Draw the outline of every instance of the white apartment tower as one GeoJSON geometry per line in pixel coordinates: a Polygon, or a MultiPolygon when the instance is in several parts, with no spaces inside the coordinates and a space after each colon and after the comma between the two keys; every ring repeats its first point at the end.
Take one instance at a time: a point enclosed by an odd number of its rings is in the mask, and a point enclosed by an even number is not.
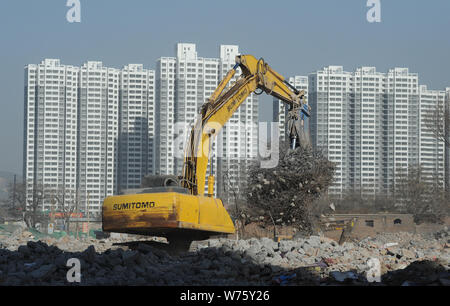
{"type": "MultiPolygon", "coordinates": [[[[445,148],[446,152],[445,158],[446,172],[446,185],[447,191],[450,191],[450,123],[449,121],[446,127],[446,134],[445,132],[446,140],[446,144],[445,148]]],[[[450,114],[450,87],[447,87],[445,91],[446,91],[446,96],[445,109],[447,116],[450,114]]]]}
{"type": "Polygon", "coordinates": [[[117,184],[118,138],[119,100],[119,84],[120,70],[106,67],[100,62],[89,61],[80,68],[79,90],[78,145],[78,192],[81,203],[87,203],[89,210],[95,213],[100,213],[102,203],[104,198],[115,193],[117,184]]]}
{"type": "MultiPolygon", "coordinates": [[[[287,137],[286,122],[288,116],[289,108],[287,104],[279,99],[273,98],[273,122],[278,122],[279,133],[281,141],[286,141],[287,137]]],[[[295,76],[289,78],[288,82],[292,85],[298,90],[303,90],[305,93],[306,101],[308,101],[308,76],[295,76]]],[[[309,119],[305,119],[305,126],[308,130],[309,119]]]]}
{"type": "Polygon", "coordinates": [[[425,87],[419,92],[418,75],[409,72],[407,68],[394,68],[385,73],[378,73],[374,67],[362,67],[353,72],[345,72],[342,66],[328,66],[309,75],[309,99],[312,110],[310,126],[313,145],[323,150],[328,156],[329,160],[335,162],[337,166],[334,185],[328,190],[333,194],[342,194],[350,190],[359,191],[372,196],[381,191],[391,192],[398,171],[420,163],[427,169],[435,169],[443,175],[443,151],[423,128],[423,123],[427,110],[443,101],[443,93],[429,92],[425,87]]]}
{"type": "Polygon", "coordinates": [[[175,116],[174,112],[175,96],[175,80],[176,58],[168,57],[163,57],[158,59],[156,67],[156,94],[155,117],[155,174],[174,174],[174,168],[175,164],[174,159],[174,147],[173,149],[175,116]]]}
{"type": "Polygon", "coordinates": [[[120,72],[119,117],[119,132],[118,191],[125,189],[135,188],[139,188],[141,184],[141,180],[143,176],[154,173],[154,162],[155,112],[155,71],[144,69],[142,64],[131,64],[124,67],[120,72]]]}
{"type": "Polygon", "coordinates": [[[334,185],[329,189],[330,193],[341,193],[347,176],[342,170],[348,165],[346,161],[348,153],[344,144],[347,142],[346,124],[347,118],[347,104],[343,103],[344,99],[350,94],[350,84],[351,74],[344,72],[341,66],[330,66],[309,75],[309,103],[312,109],[310,121],[311,133],[311,139],[314,146],[321,149],[327,153],[329,160],[336,163],[336,171],[334,185]]]}
{"type": "MultiPolygon", "coordinates": [[[[341,85],[344,89],[339,96],[339,89],[335,94],[334,107],[340,109],[342,122],[335,121],[336,125],[329,128],[339,128],[340,124],[345,131],[342,136],[341,143],[335,142],[334,154],[338,154],[336,148],[340,148],[344,153],[342,157],[341,173],[343,179],[340,191],[344,191],[347,186],[352,186],[353,190],[360,190],[367,194],[375,195],[383,184],[388,184],[385,180],[386,176],[382,171],[384,159],[382,155],[389,151],[383,144],[383,126],[382,122],[383,106],[383,75],[376,71],[376,67],[360,67],[351,76],[341,79],[341,85]],[[345,145],[350,142],[350,146],[345,145]]],[[[329,81],[330,93],[334,81],[329,81]]],[[[340,81],[336,80],[335,85],[339,85],[340,81]]]]}
{"type": "Polygon", "coordinates": [[[389,70],[385,78],[386,88],[385,92],[386,96],[385,103],[385,108],[387,111],[387,121],[385,125],[388,132],[388,146],[385,146],[385,154],[384,156],[387,160],[387,175],[384,182],[391,191],[399,169],[408,169],[409,166],[417,165],[419,162],[419,147],[420,119],[419,115],[420,105],[419,96],[418,75],[410,73],[407,68],[395,68],[389,70]]]}
{"type": "MultiPolygon", "coordinates": [[[[26,186],[28,201],[32,201],[34,192],[38,189],[43,189],[45,197],[54,192],[65,192],[67,197],[73,197],[76,189],[77,169],[76,161],[77,155],[77,104],[78,92],[77,88],[79,68],[71,66],[61,65],[58,59],[46,59],[38,65],[26,65],[25,70],[24,132],[23,163],[23,175],[26,186]]],[[[44,200],[42,207],[45,211],[51,209],[51,204],[49,200],[44,200]]]]}

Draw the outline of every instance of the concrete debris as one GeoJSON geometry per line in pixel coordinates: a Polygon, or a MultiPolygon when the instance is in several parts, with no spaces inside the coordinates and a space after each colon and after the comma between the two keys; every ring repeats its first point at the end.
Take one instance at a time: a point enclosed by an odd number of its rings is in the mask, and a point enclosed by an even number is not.
{"type": "Polygon", "coordinates": [[[448,286],[450,281],[449,265],[450,261],[450,251],[445,246],[450,242],[448,236],[444,234],[424,236],[408,233],[381,234],[358,241],[346,242],[342,245],[324,237],[314,236],[276,242],[268,238],[241,240],[235,240],[222,238],[192,243],[190,252],[173,256],[158,246],[164,241],[147,240],[143,238],[120,236],[121,241],[115,241],[111,238],[100,240],[88,238],[85,242],[67,236],[47,242],[35,240],[17,231],[17,236],[2,242],[6,248],[0,249],[0,285],[350,285],[437,285],[448,286]],[[81,266],[81,283],[69,283],[66,278],[68,270],[67,261],[71,258],[79,258],[81,266]],[[365,276],[374,267],[380,270],[381,283],[370,283],[365,276]],[[385,248],[386,243],[396,243],[385,248]],[[373,261],[379,264],[374,266],[373,261]]]}
{"type": "Polygon", "coordinates": [[[384,248],[388,248],[391,247],[396,246],[399,244],[397,243],[388,243],[384,245],[384,248]]]}

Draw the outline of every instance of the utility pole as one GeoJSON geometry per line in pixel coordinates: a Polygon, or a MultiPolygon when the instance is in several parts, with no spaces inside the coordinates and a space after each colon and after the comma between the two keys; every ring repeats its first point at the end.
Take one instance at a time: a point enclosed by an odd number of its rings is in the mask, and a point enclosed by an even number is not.
{"type": "Polygon", "coordinates": [[[89,238],[89,208],[90,206],[89,207],[90,202],[89,204],[90,200],[90,192],[88,192],[87,197],[87,206],[86,210],[87,214],[87,235],[89,238]]]}
{"type": "MultiPolygon", "coordinates": [[[[75,206],[76,217],[78,214],[78,208],[79,196],[79,192],[77,188],[76,204],[75,202],[76,208],[75,206]]],[[[76,223],[76,239],[78,239],[79,224],[79,220],[77,220],[76,223]]]]}
{"type": "Polygon", "coordinates": [[[54,197],[52,197],[51,202],[51,209],[50,216],[51,214],[50,221],[52,223],[56,222],[55,221],[55,201],[54,197]]]}
{"type": "Polygon", "coordinates": [[[12,206],[13,210],[15,208],[16,196],[16,175],[14,175],[13,191],[13,199],[12,206]]]}

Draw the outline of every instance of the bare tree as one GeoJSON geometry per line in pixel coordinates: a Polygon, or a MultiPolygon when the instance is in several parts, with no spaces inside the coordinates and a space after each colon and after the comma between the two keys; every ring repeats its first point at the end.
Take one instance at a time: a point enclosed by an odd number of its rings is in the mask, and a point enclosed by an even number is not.
{"type": "Polygon", "coordinates": [[[397,201],[406,211],[414,216],[416,223],[429,222],[442,222],[445,217],[448,213],[448,204],[446,201],[446,195],[442,181],[442,180],[435,176],[431,176],[425,173],[423,168],[421,165],[411,166],[407,169],[397,169],[395,188],[397,201]]]}
{"type": "Polygon", "coordinates": [[[438,141],[442,141],[448,149],[450,146],[450,107],[446,107],[441,105],[437,105],[434,109],[427,114],[425,114],[425,118],[424,122],[425,124],[425,128],[432,132],[434,136],[438,141]]]}
{"type": "Polygon", "coordinates": [[[57,212],[62,214],[62,217],[64,221],[64,226],[67,231],[70,229],[70,222],[71,218],[77,207],[77,202],[76,191],[68,189],[64,187],[59,188],[51,191],[49,197],[51,201],[55,204],[55,208],[57,212]]]}
{"type": "Polygon", "coordinates": [[[430,221],[443,222],[445,217],[449,215],[450,211],[450,207],[449,203],[450,199],[450,191],[445,189],[443,186],[443,178],[439,176],[436,172],[434,172],[429,183],[431,186],[429,194],[430,202],[430,208],[432,212],[430,221]]]}
{"type": "Polygon", "coordinates": [[[24,211],[23,217],[28,227],[36,228],[36,224],[43,220],[43,216],[42,211],[42,206],[46,198],[44,190],[44,186],[41,184],[37,184],[33,186],[33,195],[31,199],[27,199],[26,204],[24,211]]]}
{"type": "Polygon", "coordinates": [[[8,202],[10,203],[9,212],[10,215],[15,218],[22,218],[23,220],[24,215],[23,215],[26,210],[27,203],[26,198],[26,193],[25,184],[21,183],[16,183],[16,186],[14,187],[13,183],[9,183],[7,187],[8,193],[8,202]]]}
{"type": "Polygon", "coordinates": [[[10,203],[9,210],[9,214],[14,218],[22,219],[29,228],[36,228],[37,224],[46,221],[47,217],[43,214],[42,209],[44,201],[52,199],[50,190],[48,186],[47,187],[41,184],[34,184],[28,191],[25,183],[17,183],[14,188],[12,183],[8,185],[8,202],[10,203]]]}
{"type": "MultiPolygon", "coordinates": [[[[244,233],[244,228],[246,223],[244,219],[246,208],[246,202],[242,197],[238,186],[232,182],[229,171],[229,166],[227,168],[228,170],[225,170],[222,176],[223,184],[223,190],[224,194],[227,199],[232,199],[233,205],[234,203],[234,208],[231,212],[231,214],[235,220],[235,225],[237,232],[238,237],[243,237],[244,233]]],[[[246,174],[242,162],[238,164],[239,170],[239,174],[238,181],[242,179],[246,174]]],[[[241,188],[244,186],[240,186],[241,188]]]]}
{"type": "MultiPolygon", "coordinates": [[[[445,105],[438,105],[431,111],[427,114],[425,114],[425,118],[424,122],[425,124],[425,128],[429,130],[434,136],[438,141],[443,142],[445,146],[447,151],[450,151],[450,104],[445,105]]],[[[450,201],[450,182],[447,181],[446,184],[447,197],[447,201],[450,201]]]]}

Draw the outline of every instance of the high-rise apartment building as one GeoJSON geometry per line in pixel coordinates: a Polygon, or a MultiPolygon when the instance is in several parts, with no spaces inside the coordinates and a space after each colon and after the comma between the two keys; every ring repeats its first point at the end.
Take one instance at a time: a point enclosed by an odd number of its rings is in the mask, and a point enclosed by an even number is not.
{"type": "Polygon", "coordinates": [[[37,65],[26,65],[25,70],[24,133],[23,158],[23,176],[27,192],[26,197],[29,202],[33,200],[33,195],[37,190],[44,191],[45,199],[42,204],[42,209],[51,210],[51,202],[48,198],[49,193],[64,190],[66,197],[75,197],[77,173],[77,143],[78,89],[79,67],[61,65],[58,59],[46,59],[37,65]]]}
{"type": "MultiPolygon", "coordinates": [[[[286,141],[287,137],[286,125],[287,121],[286,121],[288,116],[289,108],[283,101],[273,98],[273,122],[278,122],[279,133],[281,141],[286,141]]],[[[306,101],[308,102],[308,76],[295,76],[289,78],[288,82],[295,87],[299,91],[303,90],[305,93],[306,101]]],[[[309,119],[305,119],[305,128],[309,129],[308,124],[309,126],[309,119]]]]}
{"type": "Polygon", "coordinates": [[[156,78],[156,94],[155,117],[155,174],[174,174],[175,161],[174,160],[174,151],[173,144],[175,127],[174,129],[175,119],[174,109],[175,101],[175,80],[176,58],[168,57],[163,57],[157,60],[155,80],[156,78]]]}
{"type": "Polygon", "coordinates": [[[446,141],[444,141],[445,148],[446,154],[445,152],[446,178],[446,187],[447,191],[450,191],[450,87],[447,87],[445,91],[446,91],[446,99],[444,113],[444,120],[446,127],[445,135],[446,141]]]}
{"type": "Polygon", "coordinates": [[[373,195],[381,191],[392,191],[398,171],[425,161],[424,168],[431,169],[438,169],[443,177],[443,169],[440,164],[444,156],[439,148],[431,152],[429,146],[436,146],[436,140],[432,141],[423,130],[422,123],[426,109],[441,102],[442,94],[429,93],[425,88],[421,95],[418,83],[418,74],[408,72],[407,68],[390,69],[387,73],[378,73],[374,67],[362,67],[353,72],[345,72],[342,66],[328,66],[309,75],[309,101],[312,108],[312,113],[310,125],[312,141],[315,147],[322,149],[337,166],[334,184],[329,190],[333,194],[342,194],[351,190],[373,195]],[[433,158],[427,154],[434,154],[433,158]]]}
{"type": "Polygon", "coordinates": [[[106,67],[100,62],[89,61],[80,68],[79,86],[78,143],[78,193],[81,203],[87,203],[91,212],[100,213],[102,203],[104,198],[115,193],[117,186],[118,151],[119,87],[120,70],[106,67]]]}
{"type": "Polygon", "coordinates": [[[139,188],[141,184],[141,180],[143,176],[154,173],[154,162],[155,112],[155,71],[144,69],[142,64],[131,64],[124,67],[120,72],[119,117],[118,187],[118,191],[134,188],[139,188]]]}
{"type": "Polygon", "coordinates": [[[341,191],[348,176],[341,170],[347,166],[347,149],[344,144],[347,142],[347,117],[347,104],[343,103],[343,93],[348,96],[350,92],[350,82],[351,74],[343,71],[342,67],[338,66],[329,66],[313,74],[309,75],[309,103],[312,109],[310,121],[312,142],[314,146],[322,149],[327,153],[329,160],[337,164],[334,184],[330,189],[331,194],[341,191]]]}

